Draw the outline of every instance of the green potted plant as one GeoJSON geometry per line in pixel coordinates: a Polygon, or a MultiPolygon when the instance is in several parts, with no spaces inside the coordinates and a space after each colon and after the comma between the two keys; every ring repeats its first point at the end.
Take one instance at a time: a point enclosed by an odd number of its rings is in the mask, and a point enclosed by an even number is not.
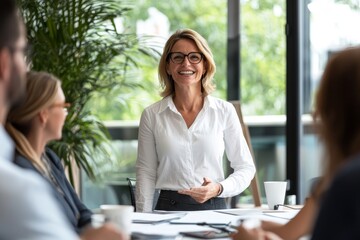
{"type": "Polygon", "coordinates": [[[103,0],[99,1],[91,0],[19,0],[21,11],[26,25],[29,44],[32,50],[29,57],[31,62],[31,69],[50,72],[62,80],[62,85],[67,101],[71,103],[67,119],[63,129],[63,136],[61,140],[52,143],[50,147],[58,154],[68,168],[70,181],[74,183],[72,160],[78,167],[82,168],[91,179],[95,178],[96,157],[110,158],[109,148],[106,144],[109,140],[109,135],[105,126],[92,114],[91,109],[97,106],[86,106],[93,94],[106,91],[119,84],[129,84],[126,80],[126,72],[136,66],[137,54],[153,55],[157,53],[153,50],[139,45],[139,41],[135,34],[127,33],[118,29],[117,21],[124,17],[131,8],[123,2],[116,0],[103,0]]]}

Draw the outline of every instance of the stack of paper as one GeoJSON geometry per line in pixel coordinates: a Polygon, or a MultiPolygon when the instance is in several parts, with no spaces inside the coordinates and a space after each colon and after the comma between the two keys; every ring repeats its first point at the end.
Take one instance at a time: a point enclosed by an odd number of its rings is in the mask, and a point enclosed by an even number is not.
{"type": "Polygon", "coordinates": [[[146,213],[134,212],[132,218],[132,222],[135,223],[143,223],[156,224],[160,223],[169,222],[172,220],[177,219],[179,219],[186,215],[186,213],[174,213],[164,214],[150,213],[146,213]]]}
{"type": "Polygon", "coordinates": [[[248,209],[232,208],[234,209],[229,209],[215,210],[216,212],[228,214],[238,216],[242,216],[256,214],[261,214],[262,212],[262,210],[260,209],[248,209]]]}
{"type": "Polygon", "coordinates": [[[238,216],[233,215],[225,214],[218,212],[213,211],[209,210],[211,211],[195,211],[189,212],[183,217],[175,220],[171,220],[170,223],[173,224],[205,224],[203,223],[210,224],[223,225],[227,225],[233,222],[237,222],[239,218],[238,216]]]}

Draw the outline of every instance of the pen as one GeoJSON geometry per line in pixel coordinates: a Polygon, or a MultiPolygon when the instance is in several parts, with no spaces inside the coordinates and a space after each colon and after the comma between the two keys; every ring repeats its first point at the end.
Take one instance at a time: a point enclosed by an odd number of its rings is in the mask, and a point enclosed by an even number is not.
{"type": "Polygon", "coordinates": [[[151,224],[155,225],[163,223],[169,222],[173,220],[179,219],[183,216],[179,216],[177,217],[172,218],[161,220],[153,223],[151,224]]]}

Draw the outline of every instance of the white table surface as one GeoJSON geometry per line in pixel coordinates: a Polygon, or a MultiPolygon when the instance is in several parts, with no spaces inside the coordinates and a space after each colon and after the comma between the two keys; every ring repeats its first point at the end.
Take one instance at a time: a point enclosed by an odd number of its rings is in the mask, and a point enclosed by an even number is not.
{"type": "MultiPolygon", "coordinates": [[[[172,220],[170,222],[152,223],[133,223],[131,231],[134,232],[138,232],[144,234],[169,236],[173,236],[173,239],[194,239],[196,238],[184,237],[179,234],[181,232],[187,232],[209,230],[214,230],[212,227],[196,225],[199,223],[218,224],[222,223],[235,226],[239,224],[241,219],[246,226],[250,228],[255,227],[260,224],[260,220],[268,220],[280,223],[285,223],[297,214],[298,210],[267,210],[260,208],[250,208],[248,209],[228,209],[226,213],[221,213],[217,211],[203,211],[181,212],[182,216],[178,219],[172,220]],[[174,238],[176,234],[178,237],[174,238]]],[[[148,214],[142,215],[136,212],[133,219],[147,219],[151,221],[151,215],[148,214]]],[[[154,219],[157,220],[162,217],[158,213],[154,213],[154,219]]],[[[172,217],[179,212],[170,212],[172,217]]],[[[166,214],[166,212],[161,212],[161,214],[166,214]]],[[[222,238],[226,240],[230,238],[222,238]]]]}

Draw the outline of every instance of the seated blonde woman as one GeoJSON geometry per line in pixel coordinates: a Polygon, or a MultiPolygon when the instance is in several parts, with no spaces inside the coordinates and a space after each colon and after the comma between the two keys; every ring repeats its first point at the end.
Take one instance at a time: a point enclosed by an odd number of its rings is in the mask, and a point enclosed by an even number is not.
{"type": "Polygon", "coordinates": [[[46,146],[50,141],[62,138],[62,129],[67,113],[67,108],[69,104],[65,102],[65,97],[59,80],[52,75],[44,72],[31,72],[27,74],[27,86],[26,95],[23,103],[10,110],[7,120],[6,129],[16,144],[16,151],[14,163],[23,168],[32,170],[44,177],[51,186],[54,194],[57,199],[74,230],[79,233],[87,226],[91,223],[91,217],[92,213],[81,201],[65,176],[63,167],[60,160],[57,155],[46,146]]]}

